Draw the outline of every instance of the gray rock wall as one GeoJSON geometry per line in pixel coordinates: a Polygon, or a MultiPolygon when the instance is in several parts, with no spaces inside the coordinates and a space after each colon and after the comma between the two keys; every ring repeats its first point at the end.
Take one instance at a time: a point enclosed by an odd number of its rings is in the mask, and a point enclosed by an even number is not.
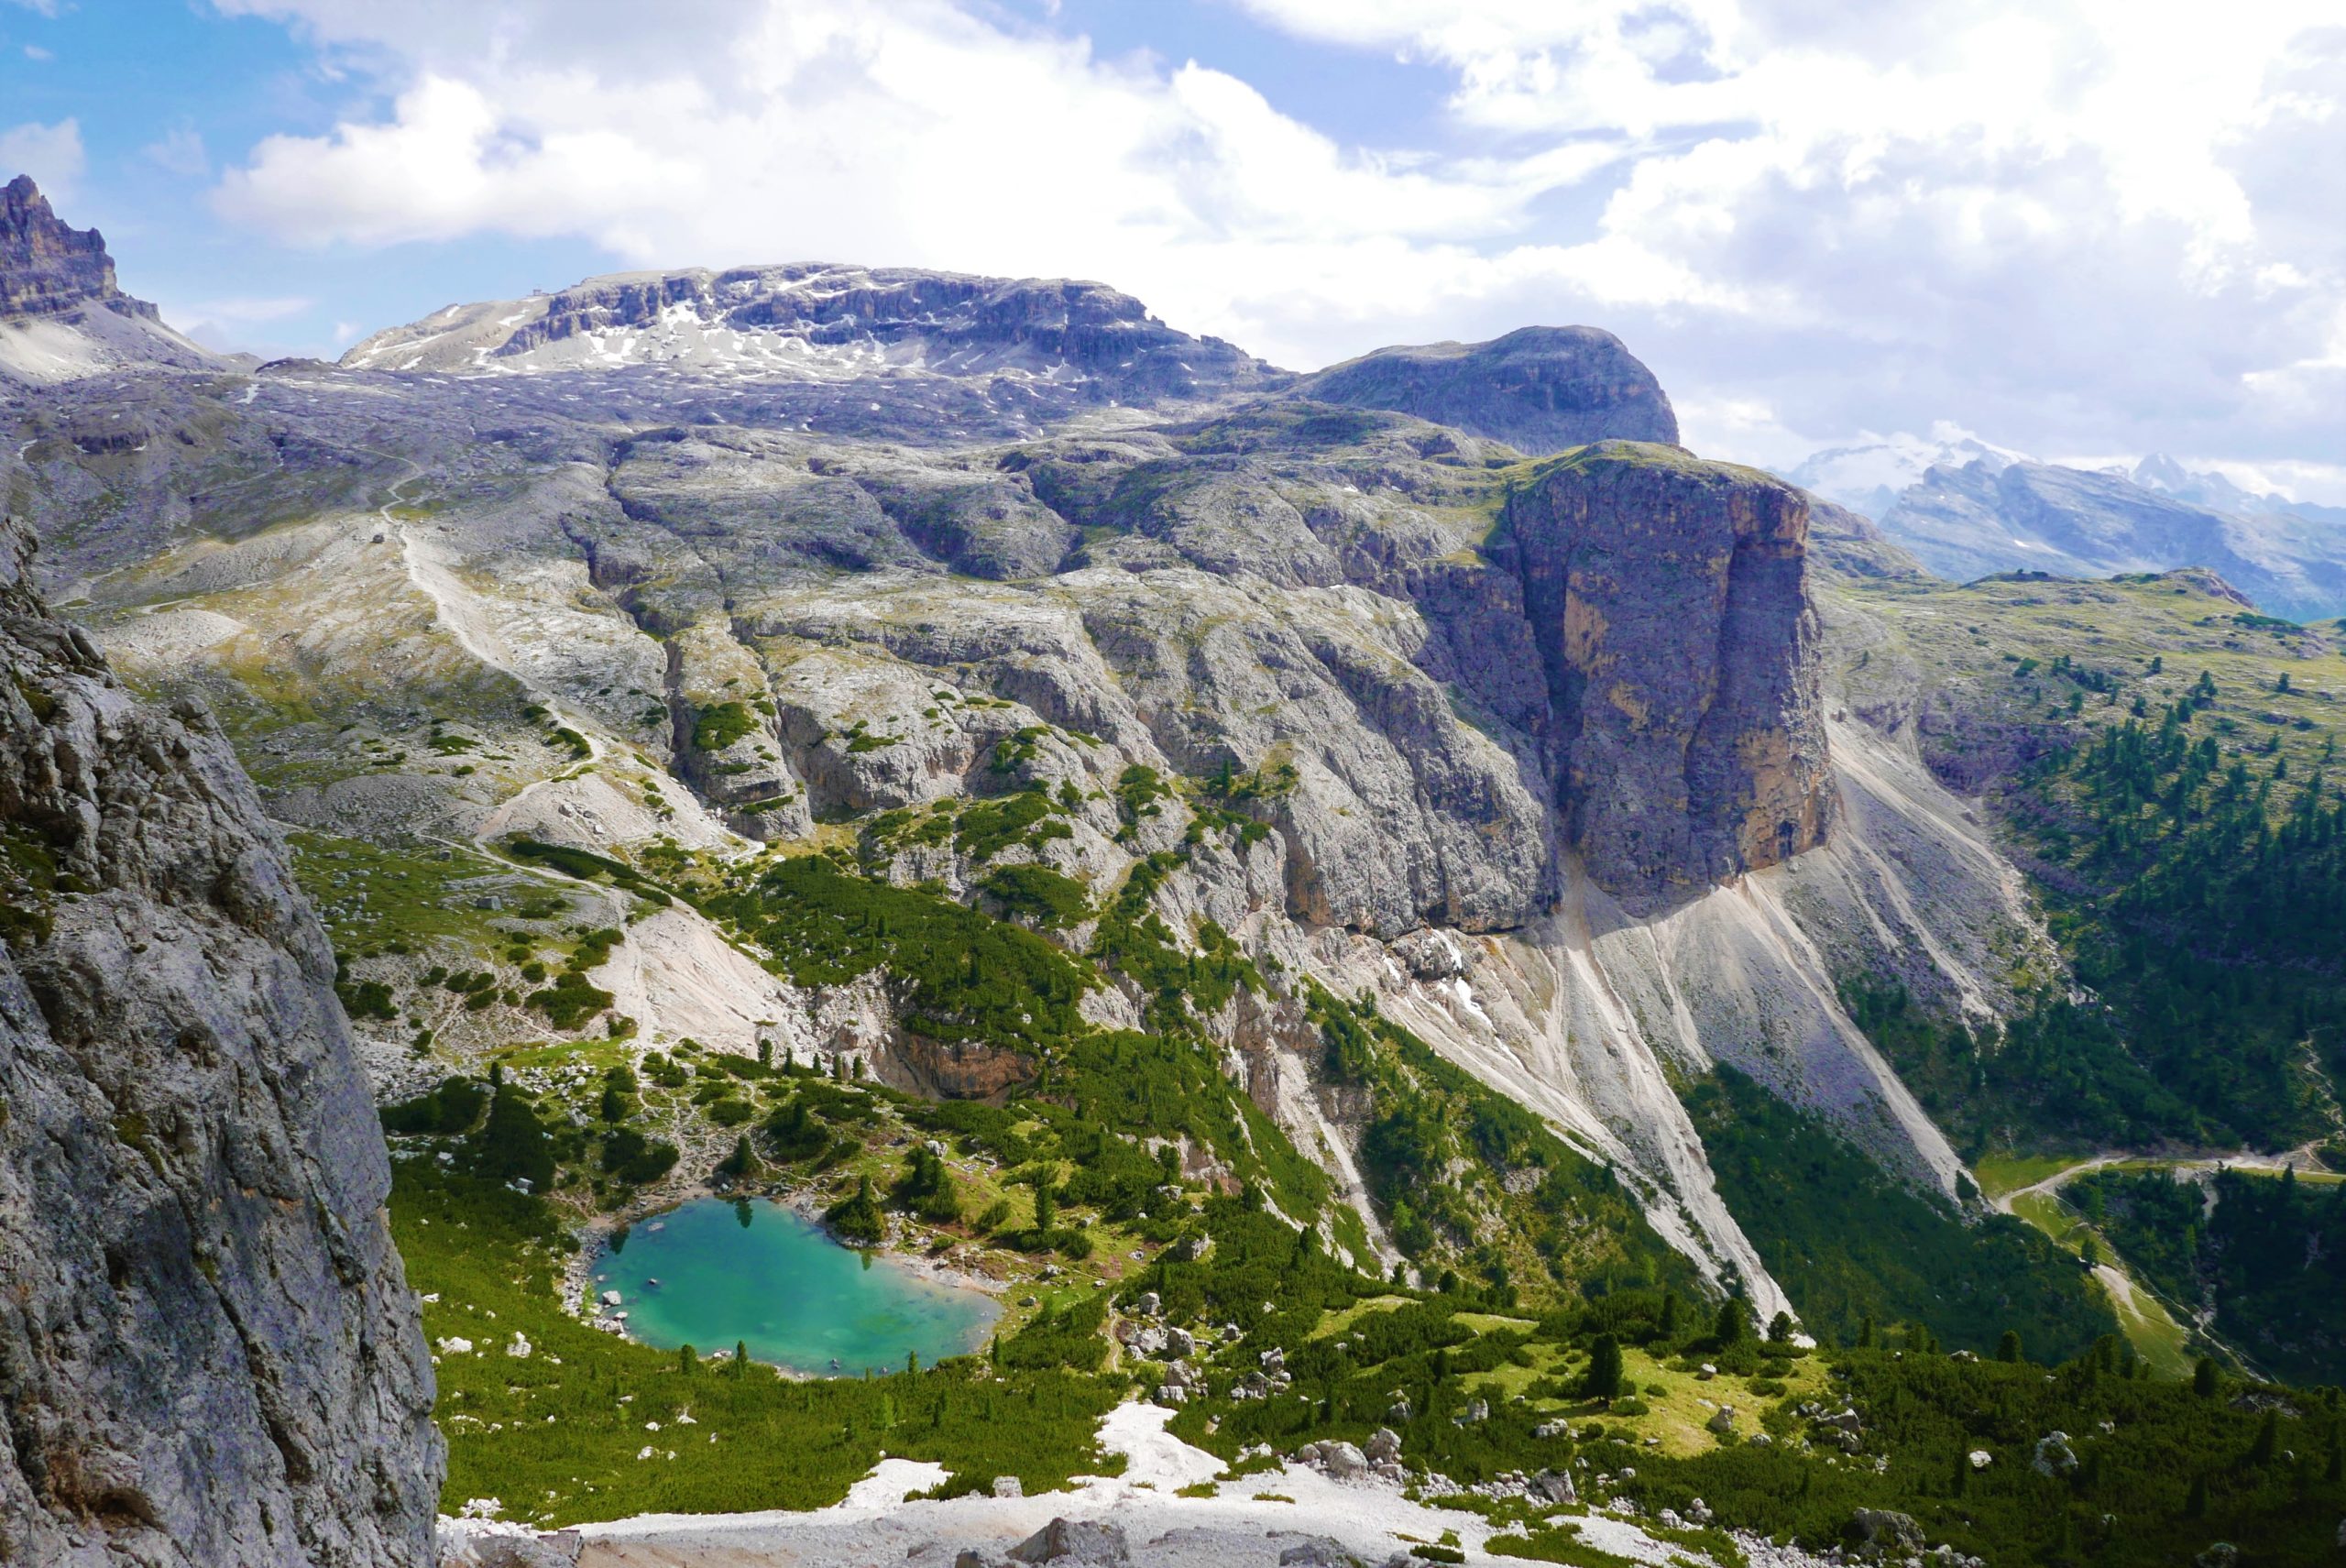
{"type": "Polygon", "coordinates": [[[1806,589],[1807,499],[1799,490],[1760,471],[1698,460],[1674,447],[1606,441],[1562,457],[1509,500],[1505,538],[1494,550],[1522,579],[1525,610],[1548,675],[1567,834],[1595,882],[1633,907],[1683,898],[1749,869],[1773,864],[1825,841],[1835,802],[1820,707],[1819,626],[1806,589]]]}
{"type": "Polygon", "coordinates": [[[20,175],[0,190],[0,318],[52,315],[117,296],[114,264],[97,230],[75,230],[59,221],[31,177],[20,175]]]}
{"type": "Polygon", "coordinates": [[[415,1309],[383,1217],[389,1167],[333,988],[334,958],[238,764],[200,706],[156,712],[116,685],[86,636],[52,618],[28,586],[30,540],[12,522],[0,529],[0,1563],[52,1565],[419,1565],[427,1562],[444,1453],[428,1418],[434,1387],[415,1309]]]}

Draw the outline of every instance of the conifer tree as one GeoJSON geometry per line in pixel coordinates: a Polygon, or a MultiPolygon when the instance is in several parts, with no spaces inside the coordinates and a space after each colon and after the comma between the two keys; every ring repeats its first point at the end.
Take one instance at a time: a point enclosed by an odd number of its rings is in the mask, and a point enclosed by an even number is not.
{"type": "Polygon", "coordinates": [[[1608,1333],[1598,1336],[1592,1348],[1590,1364],[1582,1384],[1581,1392],[1584,1397],[1598,1399],[1607,1407],[1621,1394],[1624,1372],[1622,1348],[1617,1336],[1608,1333]]]}
{"type": "Polygon", "coordinates": [[[1715,1336],[1722,1348],[1738,1345],[1749,1338],[1750,1331],[1750,1307],[1741,1297],[1730,1296],[1721,1306],[1716,1321],[1715,1336]]]}
{"type": "Polygon", "coordinates": [[[2261,1467],[2271,1464],[2278,1454],[2278,1416],[2276,1411],[2268,1409],[2264,1413],[2248,1455],[2248,1463],[2252,1465],[2261,1467]]]}
{"type": "Polygon", "coordinates": [[[1056,1218],[1056,1197],[1052,1176],[1047,1171],[1038,1175],[1034,1185],[1035,1197],[1034,1201],[1035,1228],[1038,1231],[1047,1231],[1053,1227],[1056,1218]]]}

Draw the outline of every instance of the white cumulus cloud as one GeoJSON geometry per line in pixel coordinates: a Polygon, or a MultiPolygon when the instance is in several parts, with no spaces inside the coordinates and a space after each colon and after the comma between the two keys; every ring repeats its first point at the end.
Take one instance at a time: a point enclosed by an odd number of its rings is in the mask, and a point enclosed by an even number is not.
{"type": "Polygon", "coordinates": [[[17,174],[29,174],[51,200],[71,193],[86,169],[86,159],[77,119],[69,118],[51,124],[29,122],[0,129],[0,170],[12,179],[17,174]]]}

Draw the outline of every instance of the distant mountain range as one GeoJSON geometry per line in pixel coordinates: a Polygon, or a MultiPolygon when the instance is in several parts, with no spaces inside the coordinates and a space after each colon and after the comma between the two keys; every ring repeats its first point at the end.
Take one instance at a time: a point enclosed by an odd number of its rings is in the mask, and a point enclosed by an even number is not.
{"type": "Polygon", "coordinates": [[[2217,473],[2191,471],[2169,456],[2152,455],[2132,466],[2089,469],[2044,463],[1941,423],[1928,438],[1901,435],[1878,443],[1820,451],[1784,476],[1830,501],[1878,521],[1884,533],[1937,575],[1962,582],[2001,572],[2031,570],[2074,577],[2097,577],[2198,566],[2216,571],[2268,613],[2308,621],[2346,613],[2346,510],[2246,491],[2217,473]]]}

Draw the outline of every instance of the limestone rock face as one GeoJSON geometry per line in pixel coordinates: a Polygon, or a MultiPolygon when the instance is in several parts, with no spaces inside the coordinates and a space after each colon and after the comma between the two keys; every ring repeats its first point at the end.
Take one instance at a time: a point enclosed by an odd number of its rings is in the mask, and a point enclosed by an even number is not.
{"type": "Polygon", "coordinates": [[[1776,863],[1823,842],[1834,808],[1814,650],[1821,632],[1806,591],[1808,507],[1803,492],[1760,471],[1696,460],[1678,448],[1606,441],[1559,458],[1510,500],[1497,553],[1512,562],[1548,680],[1567,833],[1596,883],[1634,905],[1672,902],[1749,869],[1776,863]]]}
{"type": "Polygon", "coordinates": [[[51,618],[28,584],[29,538],[12,522],[0,527],[0,1562],[58,1565],[420,1565],[428,1562],[443,1449],[429,1420],[433,1385],[414,1305],[383,1219],[389,1164],[333,987],[334,959],[242,772],[203,708],[185,700],[166,717],[116,685],[88,637],[51,618]]]}
{"type": "Polygon", "coordinates": [[[1302,395],[1331,402],[1399,411],[1499,441],[1537,455],[1606,438],[1670,443],[1679,440],[1674,411],[1655,377],[1614,334],[1595,328],[1533,326],[1480,344],[1387,347],[1307,378],[1297,389],[1302,395]]]}
{"type": "Polygon", "coordinates": [[[114,264],[97,230],[74,230],[58,219],[31,177],[20,175],[0,191],[0,318],[55,315],[89,303],[119,302],[131,313],[154,314],[153,307],[121,295],[115,283],[114,264]]]}
{"type": "Polygon", "coordinates": [[[875,1057],[875,1071],[882,1080],[932,1099],[1003,1101],[1012,1090],[1033,1081],[1035,1069],[1030,1058],[1012,1049],[973,1040],[941,1041],[910,1029],[892,1030],[885,1049],[875,1057]]]}

